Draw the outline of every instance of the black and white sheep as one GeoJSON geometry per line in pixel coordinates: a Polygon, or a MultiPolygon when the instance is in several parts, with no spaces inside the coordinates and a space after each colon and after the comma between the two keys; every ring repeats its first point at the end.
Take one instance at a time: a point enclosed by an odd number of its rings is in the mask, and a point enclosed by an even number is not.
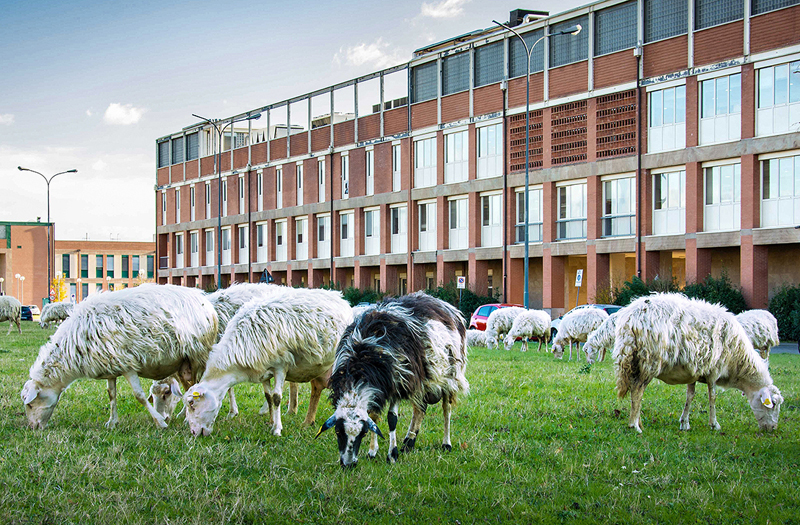
{"type": "Polygon", "coordinates": [[[147,284],[110,293],[95,294],[81,302],[41,348],[21,393],[30,425],[34,428],[45,427],[65,389],[74,381],[82,378],[107,379],[111,414],[106,426],[112,429],[118,421],[116,406],[116,379],[121,376],[127,378],[137,400],[144,405],[159,427],[167,427],[164,419],[149,402],[138,378],[162,379],[178,371],[188,386],[203,369],[217,330],[217,314],[199,290],[177,286],[147,284]]]}
{"type": "Polygon", "coordinates": [[[511,348],[517,338],[524,338],[523,352],[528,350],[528,343],[530,339],[538,339],[539,344],[536,351],[540,350],[544,341],[550,337],[551,318],[549,314],[541,310],[526,310],[519,313],[514,320],[512,327],[506,336],[504,342],[507,351],[511,348]]]}
{"type": "Polygon", "coordinates": [[[553,341],[552,348],[554,356],[559,359],[563,358],[564,346],[568,344],[570,352],[569,360],[571,360],[573,343],[577,343],[577,358],[580,359],[580,343],[585,343],[590,333],[596,329],[608,318],[608,314],[600,308],[588,307],[587,308],[575,309],[571,311],[563,317],[558,327],[558,331],[553,341]]]}
{"type": "Polygon", "coordinates": [[[280,436],[282,428],[280,407],[284,382],[312,382],[312,395],[305,424],[313,423],[322,389],[326,386],[339,338],[352,319],[352,309],[339,292],[315,289],[288,290],[284,293],[275,294],[265,299],[256,299],[244,305],[230,321],[222,338],[213,348],[202,380],[184,394],[184,403],[187,408],[186,417],[193,435],[204,436],[211,433],[221,405],[220,398],[230,387],[243,382],[264,383],[274,379],[274,384],[267,399],[274,435],[280,436]]]}
{"type": "Polygon", "coordinates": [[[394,462],[398,457],[396,434],[399,401],[409,400],[413,407],[413,417],[403,443],[403,452],[413,449],[427,406],[441,401],[444,418],[444,433],[442,448],[451,451],[450,430],[451,409],[459,394],[467,394],[469,387],[465,374],[467,359],[465,341],[466,326],[460,313],[449,304],[420,292],[401,297],[387,299],[364,313],[346,330],[339,343],[329,385],[331,392],[330,398],[335,411],[320,429],[317,435],[334,426],[337,437],[341,466],[355,466],[362,440],[369,431],[373,432],[369,455],[374,458],[378,453],[377,438],[381,432],[370,416],[380,414],[385,406],[389,406],[387,418],[389,431],[388,462],[394,462]]]}
{"type": "Polygon", "coordinates": [[[39,323],[41,328],[47,328],[51,322],[60,322],[68,318],[72,311],[74,306],[72,302],[62,301],[64,302],[47,303],[42,309],[39,323]]]}
{"type": "Polygon", "coordinates": [[[0,297],[0,322],[8,320],[9,322],[9,329],[6,335],[9,335],[14,324],[16,324],[19,333],[21,334],[21,303],[14,297],[6,295],[0,297]]]}
{"type": "Polygon", "coordinates": [[[775,317],[767,310],[755,309],[740,313],[736,317],[737,321],[741,324],[749,338],[753,346],[759,353],[763,359],[768,360],[771,348],[779,344],[779,337],[777,321],[775,317]]]}
{"type": "Polygon", "coordinates": [[[616,337],[614,352],[617,391],[620,398],[631,395],[631,408],[629,426],[641,433],[640,416],[643,392],[654,378],[669,384],[687,384],[687,398],[680,420],[680,429],[689,430],[689,413],[697,382],[707,383],[709,395],[709,424],[712,429],[719,429],[715,411],[716,385],[726,388],[737,388],[743,392],[762,430],[774,430],[777,426],[783,396],[774,385],[767,366],[754,349],[744,330],[732,314],[723,307],[681,295],[664,293],[639,298],[621,312],[617,320],[616,337]]]}

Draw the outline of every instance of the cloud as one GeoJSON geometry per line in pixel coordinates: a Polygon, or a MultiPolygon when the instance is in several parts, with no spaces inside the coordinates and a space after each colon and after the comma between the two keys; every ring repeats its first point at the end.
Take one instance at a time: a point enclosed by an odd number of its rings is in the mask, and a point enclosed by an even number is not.
{"type": "Polygon", "coordinates": [[[98,159],[97,161],[92,164],[92,169],[96,171],[103,171],[107,166],[107,165],[102,159],[98,159]]]}
{"type": "Polygon", "coordinates": [[[434,18],[451,18],[459,15],[463,13],[463,5],[471,0],[443,0],[438,3],[427,3],[423,2],[421,9],[421,15],[434,18]]]}
{"type": "Polygon", "coordinates": [[[403,61],[402,54],[396,50],[389,52],[390,44],[383,42],[382,38],[378,38],[378,40],[371,44],[363,43],[346,48],[342,47],[334,56],[334,63],[352,66],[359,66],[370,65],[377,68],[383,68],[395,65],[403,61]]]}
{"type": "Polygon", "coordinates": [[[91,110],[89,109],[86,110],[86,115],[89,117],[91,117],[93,114],[91,110]]]}
{"type": "Polygon", "coordinates": [[[142,108],[137,108],[129,104],[124,105],[116,103],[111,103],[106,110],[104,116],[105,123],[119,125],[128,125],[137,123],[142,117],[145,110],[142,108]]]}
{"type": "Polygon", "coordinates": [[[12,114],[0,114],[0,124],[5,125],[10,125],[14,123],[14,115],[12,114]]]}

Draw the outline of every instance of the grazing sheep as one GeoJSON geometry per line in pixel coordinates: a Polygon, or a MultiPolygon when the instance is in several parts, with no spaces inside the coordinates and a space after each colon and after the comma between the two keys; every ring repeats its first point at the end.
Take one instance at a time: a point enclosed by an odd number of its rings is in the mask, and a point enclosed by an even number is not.
{"type": "Polygon", "coordinates": [[[61,302],[49,303],[44,306],[40,316],[40,328],[47,328],[51,322],[60,322],[68,318],[72,311],[74,306],[72,302],[61,302]]]}
{"type": "Polygon", "coordinates": [[[9,321],[9,329],[6,335],[10,334],[13,324],[16,324],[19,333],[21,334],[21,304],[15,297],[5,295],[0,297],[0,322],[7,320],[9,321]]]}
{"type": "Polygon", "coordinates": [[[208,361],[207,369],[200,383],[189,389],[184,396],[184,403],[187,408],[186,417],[193,435],[209,435],[213,430],[213,426],[221,405],[220,398],[230,387],[245,381],[263,383],[274,378],[274,387],[267,398],[272,424],[272,434],[280,436],[282,428],[280,409],[284,381],[312,382],[312,396],[305,424],[313,423],[321,390],[326,386],[339,337],[352,319],[352,309],[339,292],[315,289],[309,290],[298,289],[252,301],[243,306],[230,321],[222,338],[213,348],[208,361]]]}
{"type": "Polygon", "coordinates": [[[503,340],[512,327],[515,319],[518,315],[526,310],[520,307],[507,307],[505,308],[497,308],[490,314],[486,321],[487,343],[487,347],[491,349],[497,348],[499,342],[503,340]]]}
{"type": "Polygon", "coordinates": [[[678,294],[662,293],[639,298],[621,312],[617,320],[616,339],[614,350],[617,389],[620,399],[631,394],[631,408],[629,426],[641,432],[640,420],[641,404],[644,390],[652,380],[657,378],[668,384],[687,384],[687,398],[680,420],[680,430],[689,430],[689,413],[697,382],[707,383],[709,395],[709,424],[712,429],[719,429],[715,407],[715,386],[739,389],[744,393],[762,430],[774,430],[777,426],[783,396],[774,385],[767,366],[754,349],[743,328],[724,307],[678,294]]]}
{"type": "Polygon", "coordinates": [[[40,349],[38,357],[30,370],[30,378],[23,387],[21,394],[31,428],[45,428],[64,390],[74,381],[82,378],[107,379],[111,408],[107,428],[113,428],[118,421],[116,406],[116,379],[123,375],[129,382],[137,400],[144,405],[159,427],[167,427],[164,419],[149,402],[138,377],[161,379],[178,371],[185,384],[190,384],[203,369],[217,330],[217,316],[213,308],[200,291],[179,286],[147,284],[110,293],[94,294],[75,307],[72,313],[40,349]]]}
{"type": "Polygon", "coordinates": [[[421,292],[387,300],[366,312],[347,328],[339,343],[330,381],[331,399],[335,412],[320,429],[317,435],[335,426],[342,468],[355,466],[361,442],[368,431],[372,432],[369,456],[376,457],[378,450],[377,436],[382,436],[373,419],[389,404],[387,419],[389,431],[388,462],[394,462],[398,457],[396,434],[399,401],[410,400],[413,407],[413,417],[402,446],[404,452],[413,450],[427,406],[441,401],[444,418],[443,450],[451,451],[450,430],[451,406],[456,402],[458,394],[468,392],[469,385],[464,374],[467,360],[465,341],[466,327],[461,314],[451,305],[421,292]]]}
{"type": "Polygon", "coordinates": [[[182,397],[176,374],[174,374],[165,379],[152,383],[149,392],[150,394],[148,399],[155,409],[164,419],[168,424],[179,401],[182,397]]]}
{"type": "Polygon", "coordinates": [[[580,343],[586,343],[589,334],[600,326],[609,316],[605,311],[599,308],[589,307],[573,310],[564,316],[558,328],[558,331],[552,345],[554,356],[559,359],[563,358],[564,346],[569,343],[570,355],[568,360],[571,360],[573,343],[578,343],[576,360],[580,358],[580,343]]]}
{"type": "Polygon", "coordinates": [[[741,313],[736,316],[737,321],[742,325],[753,346],[759,353],[763,359],[768,360],[771,348],[779,344],[778,328],[776,318],[767,310],[754,309],[741,313]]]}
{"type": "Polygon", "coordinates": [[[476,346],[487,347],[487,338],[488,334],[484,331],[472,329],[468,329],[466,332],[466,342],[467,346],[476,346]]]}
{"type": "Polygon", "coordinates": [[[514,321],[511,329],[506,336],[504,343],[506,350],[510,349],[517,338],[524,338],[524,344],[522,351],[528,351],[528,341],[531,339],[538,339],[539,343],[537,351],[541,350],[542,342],[549,338],[551,323],[551,318],[548,313],[540,310],[525,310],[517,315],[514,321]]]}
{"type": "Polygon", "coordinates": [[[603,361],[606,355],[608,349],[613,349],[616,337],[616,321],[619,311],[608,316],[597,329],[590,333],[584,346],[584,351],[586,355],[587,363],[593,364],[597,358],[597,354],[600,353],[599,360],[603,361]]]}

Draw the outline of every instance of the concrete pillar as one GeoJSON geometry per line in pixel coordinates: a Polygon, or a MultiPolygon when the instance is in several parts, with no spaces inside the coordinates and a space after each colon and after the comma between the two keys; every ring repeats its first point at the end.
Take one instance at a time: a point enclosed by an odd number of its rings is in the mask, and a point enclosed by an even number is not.
{"type": "Polygon", "coordinates": [[[742,235],[740,251],[740,280],[743,294],[749,308],[754,309],[766,309],[769,301],[768,286],[768,257],[769,247],[762,245],[754,245],[752,235],[742,235]]]}
{"type": "Polygon", "coordinates": [[[478,295],[484,296],[488,294],[488,261],[484,260],[477,260],[474,253],[470,253],[468,261],[467,286],[472,292],[478,295]]]}
{"type": "Polygon", "coordinates": [[[549,248],[545,248],[543,260],[543,308],[551,311],[551,315],[559,315],[565,306],[565,300],[564,285],[566,257],[562,257],[552,256],[549,248]]]}
{"type": "Polygon", "coordinates": [[[609,254],[603,253],[597,253],[595,244],[587,245],[587,267],[586,284],[587,302],[594,303],[598,291],[609,287],[610,283],[610,261],[609,254]]]}
{"type": "Polygon", "coordinates": [[[711,273],[711,250],[707,249],[697,248],[697,242],[696,238],[686,238],[686,284],[702,282],[711,273]]]}

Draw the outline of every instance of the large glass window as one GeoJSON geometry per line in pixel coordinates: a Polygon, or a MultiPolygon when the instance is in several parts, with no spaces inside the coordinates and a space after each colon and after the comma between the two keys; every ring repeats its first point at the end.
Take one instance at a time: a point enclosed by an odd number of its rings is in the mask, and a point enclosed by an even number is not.
{"type": "Polygon", "coordinates": [[[184,137],[180,137],[172,139],[172,164],[183,162],[184,160],[184,137]]]}
{"type": "Polygon", "coordinates": [[[800,131],[800,60],[789,63],[758,69],[758,105],[756,121],[758,135],[766,135],[800,131]]]}
{"type": "Polygon", "coordinates": [[[370,196],[374,195],[374,150],[368,150],[365,152],[366,160],[366,165],[365,169],[366,173],[366,195],[370,196]]]}
{"type": "Polygon", "coordinates": [[[205,230],[205,266],[211,266],[215,265],[215,230],[205,230]]]}
{"type": "Polygon", "coordinates": [[[432,61],[422,65],[416,66],[411,68],[412,98],[412,103],[417,103],[436,98],[437,94],[437,61],[432,61]]]}
{"type": "Polygon", "coordinates": [[[701,95],[700,144],[707,144],[740,139],[741,133],[741,74],[736,74],[705,80],[700,83],[701,95]]]}
{"type": "Polygon", "coordinates": [[[324,158],[320,158],[317,163],[318,187],[318,202],[325,202],[325,166],[325,162],[324,158]]]}
{"type": "Polygon", "coordinates": [[[184,268],[184,238],[183,234],[175,234],[175,255],[176,253],[174,268],[184,268]]]}
{"type": "MultiPolygon", "coordinates": [[[[543,191],[541,187],[534,187],[529,189],[528,216],[528,237],[529,243],[536,242],[541,242],[543,238],[543,191]]],[[[525,197],[524,188],[519,188],[516,193],[516,216],[515,239],[516,243],[525,243],[525,197]]]]}
{"type": "MultiPolygon", "coordinates": [[[[528,59],[525,47],[516,36],[508,39],[509,45],[509,76],[512,78],[524,75],[528,59]]],[[[531,56],[531,73],[539,72],[544,70],[544,51],[545,47],[542,42],[533,48],[533,52],[531,56]]],[[[543,28],[523,34],[522,37],[529,48],[535,44],[544,34],[543,28]]]]}
{"type": "Polygon", "coordinates": [[[481,236],[481,246],[485,247],[502,246],[502,194],[481,195],[481,219],[482,223],[481,236]]]}
{"type": "Polygon", "coordinates": [[[268,224],[263,222],[256,224],[257,258],[257,262],[261,263],[263,262],[267,262],[268,258],[267,241],[268,224]]]}
{"type": "Polygon", "coordinates": [[[221,265],[231,265],[231,228],[224,228],[221,230],[222,242],[221,240],[222,254],[222,258],[221,265]]]}
{"type": "Polygon", "coordinates": [[[740,163],[704,168],[705,184],[704,231],[715,231],[736,230],[740,229],[740,198],[741,194],[740,183],[740,163]]]}
{"type": "Polygon", "coordinates": [[[626,236],[635,234],[636,189],[635,178],[631,177],[626,177],[603,181],[603,236],[626,236]]]}
{"type": "Polygon", "coordinates": [[[115,266],[115,255],[106,255],[106,276],[114,278],[115,266]]]}
{"type": "Polygon", "coordinates": [[[449,249],[466,249],[468,246],[467,198],[449,199],[449,249]]]}
{"type": "Polygon", "coordinates": [[[342,199],[346,199],[349,198],[349,155],[342,155],[341,160],[341,170],[342,192],[342,199]]]}
{"type": "Polygon", "coordinates": [[[595,56],[607,54],[634,47],[637,39],[637,2],[629,2],[597,11],[594,18],[595,29],[594,34],[594,52],[595,56]]]}
{"type": "Polygon", "coordinates": [[[62,254],[62,275],[64,279],[70,279],[70,254],[62,254]]]}
{"type": "Polygon", "coordinates": [[[378,208],[373,210],[365,210],[364,215],[365,242],[364,251],[365,255],[378,255],[380,252],[380,212],[378,208]]]}
{"type": "Polygon", "coordinates": [[[283,183],[282,168],[277,166],[276,171],[276,208],[280,210],[283,206],[282,191],[282,181],[283,183]]]}
{"type": "Polygon", "coordinates": [[[248,240],[249,234],[249,227],[245,225],[240,225],[237,227],[238,235],[238,264],[247,264],[249,261],[249,244],[248,240]]]}
{"type": "Polygon", "coordinates": [[[95,277],[98,278],[103,278],[103,256],[101,255],[96,255],[96,268],[95,277]]]}
{"type": "Polygon", "coordinates": [[[353,211],[340,213],[340,256],[345,257],[354,257],[354,237],[352,228],[354,213],[353,211]]]}
{"type": "Polygon", "coordinates": [[[436,185],[436,138],[434,137],[428,139],[418,140],[414,142],[415,180],[415,187],[428,187],[436,185]]]}
{"type": "Polygon", "coordinates": [[[391,222],[390,226],[391,240],[391,253],[406,253],[407,249],[407,206],[391,207],[391,222]]]}
{"type": "Polygon", "coordinates": [[[162,225],[166,225],[167,223],[167,201],[166,192],[162,191],[161,197],[161,204],[162,225]]]}
{"type": "Polygon", "coordinates": [[[648,152],[657,152],[684,148],[686,132],[685,123],[685,85],[649,92],[649,118],[648,141],[648,152]]]}
{"type": "Polygon", "coordinates": [[[448,56],[442,59],[442,83],[443,95],[447,95],[469,89],[469,53],[462,53],[448,56]]]}
{"type": "Polygon", "coordinates": [[[222,212],[224,218],[228,215],[228,183],[225,178],[222,182],[222,212]]]}
{"type": "Polygon", "coordinates": [[[176,212],[175,220],[176,224],[181,222],[181,193],[180,188],[175,188],[175,208],[176,212]]]}
{"type": "MultiPolygon", "coordinates": [[[[191,267],[195,268],[199,266],[199,251],[198,232],[190,232],[190,263],[191,267]]],[[[123,277],[126,277],[125,273],[126,273],[125,267],[127,263],[124,259],[125,256],[123,256],[123,277]]]]}
{"type": "Polygon", "coordinates": [[[190,221],[195,221],[196,217],[195,208],[196,210],[195,203],[195,186],[191,186],[190,189],[190,221]]]}
{"type": "Polygon", "coordinates": [[[549,33],[553,34],[566,29],[577,24],[581,25],[583,29],[578,35],[567,34],[561,35],[555,35],[550,38],[550,67],[558,67],[563,65],[580,61],[588,58],[588,14],[581,17],[552,25],[549,33]]]}
{"type": "Polygon", "coordinates": [[[695,0],[695,29],[698,30],[722,24],[743,18],[744,6],[742,0],[695,0]]]}
{"type": "Polygon", "coordinates": [[[477,128],[477,178],[488,178],[502,175],[503,171],[503,145],[502,124],[495,124],[477,128]]]}
{"type": "Polygon", "coordinates": [[[199,154],[199,133],[195,132],[186,136],[186,156],[187,160],[194,160],[198,158],[199,154]]]}
{"type": "Polygon", "coordinates": [[[648,43],[687,33],[688,27],[688,4],[686,0],[644,0],[645,22],[645,42],[648,43]]]}
{"type": "Polygon", "coordinates": [[[296,247],[295,260],[308,260],[308,220],[306,217],[297,219],[295,224],[296,232],[296,247]]]}
{"type": "Polygon", "coordinates": [[[653,175],[653,235],[685,234],[685,213],[686,201],[685,170],[653,175]]]}
{"type": "Polygon", "coordinates": [[[794,226],[800,224],[800,155],[765,160],[761,161],[762,173],[762,188],[761,227],[784,226],[794,226]]]}
{"type": "Polygon", "coordinates": [[[296,164],[296,205],[301,207],[304,203],[303,186],[303,164],[296,164]]]}
{"type": "Polygon", "coordinates": [[[158,143],[158,168],[169,166],[170,156],[170,144],[169,140],[165,140],[165,141],[158,143]]]}
{"type": "Polygon", "coordinates": [[[419,251],[432,251],[437,249],[436,226],[436,201],[432,202],[419,203],[419,251]]]}
{"type": "Polygon", "coordinates": [[[460,131],[462,132],[449,133],[444,136],[445,140],[445,183],[462,182],[468,179],[469,152],[468,131],[460,131]]]}
{"type": "Polygon", "coordinates": [[[286,240],[287,228],[287,223],[286,219],[281,221],[275,221],[276,261],[287,261],[287,244],[286,240]]]}
{"type": "Polygon", "coordinates": [[[80,258],[80,262],[81,266],[80,273],[81,278],[88,278],[88,255],[81,255],[80,258]]]}
{"type": "Polygon", "coordinates": [[[401,148],[400,144],[396,144],[392,146],[392,191],[396,192],[401,190],[401,148]]]}
{"type": "Polygon", "coordinates": [[[558,207],[557,236],[558,240],[585,238],[587,233],[587,183],[579,183],[558,187],[558,207]]]}
{"type": "Polygon", "coordinates": [[[330,216],[328,215],[317,217],[317,258],[330,258],[330,241],[331,237],[330,232],[330,216]]]}
{"type": "Polygon", "coordinates": [[[154,276],[154,262],[155,256],[153,255],[147,255],[147,278],[151,280],[154,276]]]}
{"type": "Polygon", "coordinates": [[[756,15],[794,5],[800,4],[800,0],[752,0],[751,7],[751,14],[756,15]]]}
{"type": "Polygon", "coordinates": [[[487,45],[480,46],[475,49],[474,80],[475,87],[478,87],[501,81],[504,75],[503,66],[503,57],[504,55],[503,42],[502,41],[487,45]]]}

